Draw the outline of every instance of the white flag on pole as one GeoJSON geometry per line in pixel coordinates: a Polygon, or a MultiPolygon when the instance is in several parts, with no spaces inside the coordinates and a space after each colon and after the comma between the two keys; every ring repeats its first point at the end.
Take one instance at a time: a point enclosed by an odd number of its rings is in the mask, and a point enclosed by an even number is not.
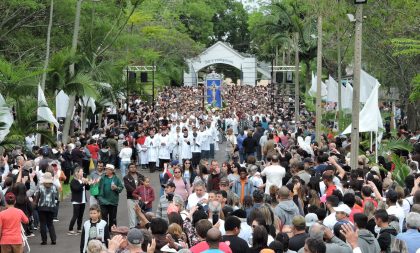
{"type": "Polygon", "coordinates": [[[360,102],[362,103],[366,103],[371,93],[376,86],[376,85],[379,81],[375,78],[363,70],[361,70],[361,74],[360,79],[361,77],[360,84],[360,102]]]}
{"type": "Polygon", "coordinates": [[[330,76],[329,75],[329,79],[325,82],[327,86],[327,102],[338,102],[338,83],[330,76]]]}
{"type": "Polygon", "coordinates": [[[59,125],[59,124],[54,116],[52,112],[48,106],[47,102],[45,98],[44,93],[41,88],[39,84],[38,87],[38,111],[37,109],[38,119],[41,120],[45,120],[45,121],[53,123],[58,129],[59,125]]]}
{"type": "MultiPolygon", "coordinates": [[[[315,97],[317,92],[317,77],[312,71],[312,76],[311,87],[308,93],[312,96],[315,97]]],[[[327,85],[323,82],[321,80],[321,98],[326,98],[327,96],[327,85]]]]}
{"type": "Polygon", "coordinates": [[[8,134],[9,134],[10,130],[9,130],[14,121],[11,109],[7,106],[6,102],[2,95],[0,93],[0,141],[1,143],[8,134]]]}
{"type": "MultiPolygon", "coordinates": [[[[376,85],[372,91],[363,108],[360,112],[359,117],[359,132],[378,132],[378,130],[384,128],[378,104],[378,92],[380,84],[376,81],[376,85]]],[[[351,133],[352,125],[350,124],[343,132],[343,134],[347,134],[351,133]]]]}
{"type": "Polygon", "coordinates": [[[56,99],[56,117],[59,118],[65,118],[66,116],[69,100],[69,96],[62,90],[57,94],[56,99]]]}

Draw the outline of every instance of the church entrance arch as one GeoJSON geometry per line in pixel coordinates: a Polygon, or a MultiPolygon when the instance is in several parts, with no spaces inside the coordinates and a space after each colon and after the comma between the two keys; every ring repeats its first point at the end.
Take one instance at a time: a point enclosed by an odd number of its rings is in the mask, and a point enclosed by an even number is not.
{"type": "Polygon", "coordinates": [[[225,43],[219,41],[207,49],[198,56],[194,58],[186,60],[188,65],[188,72],[184,72],[184,86],[197,86],[199,81],[198,72],[204,68],[210,65],[219,64],[226,64],[234,67],[241,71],[241,83],[248,85],[255,86],[257,77],[257,65],[256,58],[252,56],[242,54],[238,52],[225,43]]]}

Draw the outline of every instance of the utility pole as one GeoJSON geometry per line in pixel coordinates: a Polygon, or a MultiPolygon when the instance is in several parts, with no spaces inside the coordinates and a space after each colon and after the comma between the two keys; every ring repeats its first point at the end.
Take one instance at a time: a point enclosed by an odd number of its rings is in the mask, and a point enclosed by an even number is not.
{"type": "Polygon", "coordinates": [[[323,34],[322,27],[322,15],[318,15],[317,26],[318,33],[317,52],[317,82],[316,103],[316,126],[315,124],[316,132],[316,140],[319,144],[321,140],[321,127],[322,115],[321,94],[321,88],[322,66],[322,38],[323,34]]]}
{"type": "MultiPolygon", "coordinates": [[[[340,23],[338,20],[336,24],[337,32],[337,59],[338,67],[337,71],[338,93],[338,111],[339,115],[338,122],[338,129],[340,133],[341,128],[340,124],[340,120],[342,117],[341,112],[342,114],[342,103],[341,92],[342,82],[341,84],[342,75],[341,62],[342,64],[341,53],[341,42],[340,27],[340,23]]],[[[340,0],[338,0],[338,10],[340,13],[340,0]]]]}
{"type": "Polygon", "coordinates": [[[295,41],[295,122],[298,122],[300,118],[299,115],[300,114],[299,109],[300,105],[299,98],[300,89],[299,84],[299,34],[300,33],[296,32],[294,37],[295,41]]]}
{"type": "Polygon", "coordinates": [[[363,4],[356,4],[356,14],[355,37],[355,45],[354,66],[353,89],[352,114],[352,121],[351,144],[351,169],[356,169],[358,164],[359,142],[359,124],[360,102],[360,83],[361,69],[362,47],[362,33],[363,11],[363,4]]]}

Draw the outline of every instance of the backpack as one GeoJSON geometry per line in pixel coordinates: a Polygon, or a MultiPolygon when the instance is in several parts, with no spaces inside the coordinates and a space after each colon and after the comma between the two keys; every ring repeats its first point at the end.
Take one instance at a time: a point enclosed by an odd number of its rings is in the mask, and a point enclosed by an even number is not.
{"type": "Polygon", "coordinates": [[[56,206],[56,203],[58,199],[58,194],[57,189],[53,184],[50,188],[46,188],[44,185],[40,185],[38,194],[37,198],[38,210],[41,211],[54,211],[56,206]]]}

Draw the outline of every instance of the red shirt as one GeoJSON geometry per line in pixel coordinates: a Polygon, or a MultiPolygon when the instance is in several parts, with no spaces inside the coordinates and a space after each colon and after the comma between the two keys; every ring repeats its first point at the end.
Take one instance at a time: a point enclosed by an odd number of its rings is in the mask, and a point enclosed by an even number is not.
{"type": "Polygon", "coordinates": [[[335,185],[331,184],[330,187],[329,185],[326,191],[326,195],[327,197],[332,195],[334,190],[338,189],[337,188],[335,185]]]}
{"type": "Polygon", "coordinates": [[[12,207],[0,212],[0,219],[1,235],[0,244],[3,245],[18,244],[22,244],[21,227],[21,223],[28,224],[29,220],[22,210],[12,207]]]}
{"type": "Polygon", "coordinates": [[[90,144],[86,146],[88,147],[87,148],[91,154],[91,158],[97,160],[98,158],[99,146],[96,144],[90,144]]]}
{"type": "Polygon", "coordinates": [[[363,213],[363,207],[359,206],[360,205],[355,204],[352,209],[349,217],[349,219],[354,225],[354,214],[361,213],[363,213]]]}
{"type": "MultiPolygon", "coordinates": [[[[209,249],[209,246],[207,242],[205,241],[203,241],[190,248],[190,251],[193,253],[199,253],[209,249]]],[[[232,252],[229,246],[224,242],[220,242],[219,245],[219,250],[220,250],[226,253],[232,253],[232,252]]]]}

